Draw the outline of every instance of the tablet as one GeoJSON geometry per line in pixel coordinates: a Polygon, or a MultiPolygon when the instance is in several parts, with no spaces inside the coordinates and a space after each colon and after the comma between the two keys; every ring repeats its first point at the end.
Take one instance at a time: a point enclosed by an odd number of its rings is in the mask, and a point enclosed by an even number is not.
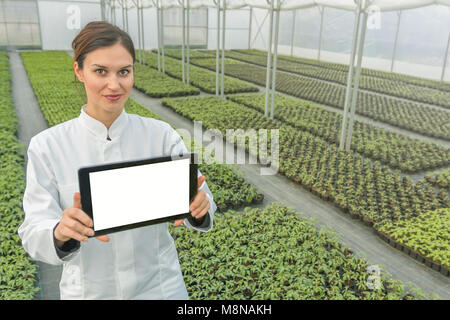
{"type": "Polygon", "coordinates": [[[82,210],[92,218],[93,222],[94,237],[163,222],[190,217],[189,207],[190,203],[197,193],[198,185],[198,165],[196,153],[187,153],[181,155],[150,158],[132,161],[118,162],[79,168],[78,173],[82,210]]]}

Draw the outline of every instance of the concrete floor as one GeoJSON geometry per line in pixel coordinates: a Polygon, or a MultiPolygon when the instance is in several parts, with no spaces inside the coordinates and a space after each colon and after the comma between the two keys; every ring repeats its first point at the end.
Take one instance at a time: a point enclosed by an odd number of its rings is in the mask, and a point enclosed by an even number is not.
{"type": "MultiPolygon", "coordinates": [[[[373,229],[364,225],[359,221],[354,220],[332,205],[316,197],[306,190],[281,175],[260,176],[260,165],[243,164],[245,165],[236,165],[245,176],[246,180],[256,186],[265,196],[264,205],[277,201],[302,213],[306,216],[316,218],[317,225],[332,227],[339,236],[341,240],[357,254],[365,257],[372,264],[382,265],[395,279],[401,280],[405,283],[410,282],[428,293],[433,292],[445,299],[450,299],[450,280],[439,273],[414,260],[410,257],[385,243],[373,233],[373,229]]],[[[27,147],[31,137],[49,127],[42,114],[18,53],[12,52],[10,56],[13,96],[19,119],[19,141],[27,147]]],[[[131,97],[148,109],[156,113],[176,127],[188,130],[193,138],[193,123],[167,108],[162,106],[159,99],[150,98],[134,88],[131,97]]],[[[37,262],[39,269],[39,279],[41,292],[37,299],[59,299],[59,283],[61,268],[37,262]]]]}

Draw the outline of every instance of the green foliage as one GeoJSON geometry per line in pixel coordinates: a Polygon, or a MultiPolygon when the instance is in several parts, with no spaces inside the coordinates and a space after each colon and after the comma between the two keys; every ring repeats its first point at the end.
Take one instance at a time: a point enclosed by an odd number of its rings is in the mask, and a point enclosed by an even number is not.
{"type": "Polygon", "coordinates": [[[22,199],[25,188],[24,153],[24,146],[19,144],[16,134],[18,121],[12,101],[8,55],[4,52],[0,52],[0,107],[0,223],[0,300],[23,299],[33,299],[35,293],[39,290],[36,286],[36,265],[22,247],[17,231],[23,219],[22,199]]]}
{"type": "Polygon", "coordinates": [[[166,97],[171,97],[191,95],[196,95],[200,94],[200,90],[191,86],[189,86],[181,81],[173,78],[145,65],[136,62],[134,65],[134,86],[150,96],[155,98],[166,97]]]}
{"type": "Polygon", "coordinates": [[[425,294],[411,294],[399,281],[391,280],[383,270],[380,275],[381,287],[372,290],[368,288],[368,264],[366,260],[355,255],[347,248],[341,245],[336,236],[330,231],[325,229],[317,230],[312,220],[301,217],[291,209],[276,203],[261,209],[253,209],[247,208],[242,212],[229,211],[214,218],[214,227],[209,233],[201,233],[185,228],[170,228],[175,241],[186,286],[191,299],[329,299],[402,299],[408,294],[410,298],[424,298],[425,294]]]}
{"type": "Polygon", "coordinates": [[[425,176],[426,181],[427,181],[437,187],[450,193],[450,170],[445,170],[433,176],[429,175],[425,176]]]}
{"type": "MultiPolygon", "coordinates": [[[[356,151],[373,160],[378,160],[394,169],[399,169],[405,172],[414,172],[448,165],[450,161],[450,149],[437,145],[410,138],[406,136],[361,122],[355,121],[353,129],[351,148],[356,151]]],[[[342,115],[328,110],[308,101],[289,97],[281,94],[276,94],[275,117],[280,120],[295,127],[321,137],[330,143],[339,144],[340,132],[342,125],[342,115]]],[[[265,95],[258,93],[230,94],[226,98],[247,106],[264,113],[265,101],[265,95]]]]}
{"type": "Polygon", "coordinates": [[[384,221],[377,226],[378,230],[391,236],[396,241],[431,259],[436,263],[445,266],[448,270],[450,267],[450,208],[445,208],[426,212],[416,217],[410,219],[391,222],[389,221],[384,221]]]}
{"type": "MultiPolygon", "coordinates": [[[[191,97],[180,99],[163,98],[162,103],[191,120],[202,121],[202,125],[207,129],[217,129],[224,135],[227,129],[255,129],[279,129],[279,164],[273,163],[282,174],[303,186],[314,194],[333,203],[345,211],[369,224],[409,219],[413,217],[420,217],[423,212],[440,208],[450,208],[450,199],[443,193],[436,195],[433,190],[428,184],[421,182],[414,184],[411,179],[402,177],[398,172],[393,172],[386,166],[363,159],[353,151],[345,152],[308,132],[299,130],[276,119],[265,118],[261,112],[229,100],[222,99],[217,97],[191,97]]],[[[261,156],[255,148],[250,149],[247,139],[244,146],[242,139],[235,139],[235,143],[244,147],[255,156],[261,156]]],[[[267,150],[271,150],[269,138],[267,150]]]]}
{"type": "MultiPolygon", "coordinates": [[[[445,90],[440,90],[424,86],[420,84],[410,82],[398,81],[398,79],[390,79],[386,77],[377,77],[363,72],[360,78],[359,88],[408,99],[419,102],[437,105],[450,108],[450,87],[445,90]]],[[[343,67],[341,70],[334,68],[329,68],[319,64],[314,65],[309,63],[304,63],[300,61],[292,59],[282,59],[277,59],[277,69],[304,76],[332,82],[343,85],[347,83],[348,66],[343,67]]],[[[226,57],[249,63],[258,65],[263,67],[267,67],[267,54],[261,55],[247,54],[234,51],[226,51],[226,57]]]]}
{"type": "MultiPolygon", "coordinates": [[[[364,91],[359,91],[358,96],[358,101],[355,112],[364,116],[425,135],[450,140],[450,113],[442,110],[414,102],[364,91]]],[[[282,71],[277,71],[275,88],[277,92],[285,93],[303,99],[340,109],[344,108],[346,87],[312,78],[304,77],[282,71]]],[[[261,86],[265,86],[266,80],[266,68],[249,63],[233,64],[225,64],[225,74],[229,76],[254,83],[261,86]]],[[[216,68],[215,63],[210,59],[195,59],[196,65],[212,70],[216,68]]]]}
{"type": "MultiPolygon", "coordinates": [[[[208,93],[215,93],[216,87],[216,73],[191,65],[190,65],[189,72],[189,78],[190,84],[208,93]]],[[[224,94],[244,92],[257,92],[258,88],[244,81],[225,76],[224,79],[224,94]]],[[[165,57],[165,72],[169,75],[177,79],[182,79],[182,62],[173,58],[165,57]]],[[[156,69],[158,64],[157,61],[158,56],[156,54],[149,52],[145,52],[145,63],[150,66],[156,69]]],[[[186,71],[187,73],[187,64],[186,67],[186,71]]]]}
{"type": "MultiPolygon", "coordinates": [[[[371,76],[373,77],[398,81],[408,84],[414,84],[414,85],[426,87],[448,92],[450,91],[450,83],[414,77],[409,75],[396,73],[364,68],[361,69],[363,75],[371,76]]],[[[332,63],[310,59],[288,56],[279,54],[278,58],[283,60],[292,61],[300,64],[316,66],[333,70],[344,72],[348,72],[349,67],[345,64],[332,63]]],[[[263,55],[267,60],[267,53],[268,52],[254,49],[244,49],[240,50],[233,50],[231,51],[255,55],[263,55]]],[[[227,56],[229,51],[226,51],[227,56]]]]}

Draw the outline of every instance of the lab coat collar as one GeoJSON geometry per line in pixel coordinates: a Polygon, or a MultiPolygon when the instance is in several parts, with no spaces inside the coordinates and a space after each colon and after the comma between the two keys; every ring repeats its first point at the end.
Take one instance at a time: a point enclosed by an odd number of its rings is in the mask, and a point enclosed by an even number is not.
{"type": "Polygon", "coordinates": [[[79,118],[80,122],[86,127],[97,137],[102,140],[106,140],[108,135],[112,141],[120,137],[121,134],[125,128],[128,121],[128,115],[125,111],[125,108],[120,115],[112,124],[108,130],[104,124],[98,120],[88,115],[85,110],[86,104],[81,107],[81,112],[79,118]]]}

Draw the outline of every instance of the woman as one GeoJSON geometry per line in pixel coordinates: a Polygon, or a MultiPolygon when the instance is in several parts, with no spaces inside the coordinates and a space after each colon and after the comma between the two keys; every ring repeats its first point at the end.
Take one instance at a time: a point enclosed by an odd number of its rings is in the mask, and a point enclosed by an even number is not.
{"type": "MultiPolygon", "coordinates": [[[[79,117],[44,130],[31,139],[28,149],[27,183],[23,200],[25,219],[18,231],[25,249],[32,258],[54,265],[64,264],[60,287],[61,299],[188,299],[173,239],[168,231],[168,222],[116,233],[88,240],[88,236],[93,235],[92,220],[81,208],[77,172],[80,167],[109,162],[133,160],[148,157],[176,155],[187,150],[180,136],[166,122],[125,113],[124,106],[133,86],[133,67],[135,60],[134,46],[128,34],[107,22],[91,22],[73,39],[74,61],[73,66],[76,77],[84,84],[88,103],[81,108],[79,117]]],[[[199,173],[199,191],[190,205],[191,219],[175,221],[175,226],[184,223],[188,227],[204,232],[211,230],[216,206],[203,176],[199,173]]]]}

